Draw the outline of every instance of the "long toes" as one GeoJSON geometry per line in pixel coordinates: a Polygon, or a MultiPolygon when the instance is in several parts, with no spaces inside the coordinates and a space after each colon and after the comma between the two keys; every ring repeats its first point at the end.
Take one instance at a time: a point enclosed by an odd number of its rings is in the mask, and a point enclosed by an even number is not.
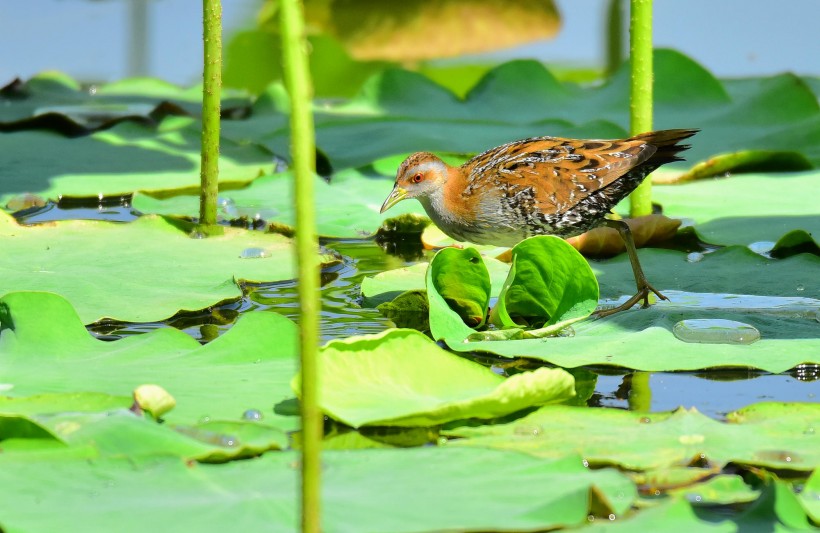
{"type": "MultiPolygon", "coordinates": [[[[656,295],[659,299],[664,300],[668,300],[668,298],[650,284],[648,282],[644,282],[638,289],[639,293],[643,293],[647,298],[650,291],[656,295]]],[[[648,303],[648,299],[644,300],[648,303]]]]}
{"type": "Polygon", "coordinates": [[[594,312],[593,315],[599,318],[601,318],[629,309],[639,302],[642,308],[647,308],[650,306],[649,299],[649,293],[652,292],[661,300],[668,300],[668,298],[652,287],[649,283],[645,283],[642,287],[639,287],[636,294],[621,305],[611,309],[599,310],[594,312]]]}
{"type": "Polygon", "coordinates": [[[664,300],[669,300],[669,298],[664,295],[657,290],[650,286],[649,287],[649,288],[659,299],[664,300]]]}

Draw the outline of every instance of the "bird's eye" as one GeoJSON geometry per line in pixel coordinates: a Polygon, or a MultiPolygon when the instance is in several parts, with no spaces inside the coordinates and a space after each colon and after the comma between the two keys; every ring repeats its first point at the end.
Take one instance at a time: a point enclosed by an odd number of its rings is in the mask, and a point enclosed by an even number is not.
{"type": "Polygon", "coordinates": [[[415,183],[419,183],[422,181],[423,177],[424,176],[420,173],[416,173],[411,179],[412,182],[415,183]]]}

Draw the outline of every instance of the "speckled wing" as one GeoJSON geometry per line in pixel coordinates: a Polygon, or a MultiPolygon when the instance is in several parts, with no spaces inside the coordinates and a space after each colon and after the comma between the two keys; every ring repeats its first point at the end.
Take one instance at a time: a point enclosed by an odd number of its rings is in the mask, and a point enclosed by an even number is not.
{"type": "Polygon", "coordinates": [[[494,188],[500,193],[500,198],[514,201],[517,196],[535,205],[528,206],[546,215],[570,212],[577,205],[596,193],[601,193],[619,178],[646,161],[658,150],[644,138],[621,140],[578,140],[549,137],[539,137],[509,143],[480,154],[466,163],[463,168],[468,176],[464,193],[468,196],[475,190],[494,188]]]}

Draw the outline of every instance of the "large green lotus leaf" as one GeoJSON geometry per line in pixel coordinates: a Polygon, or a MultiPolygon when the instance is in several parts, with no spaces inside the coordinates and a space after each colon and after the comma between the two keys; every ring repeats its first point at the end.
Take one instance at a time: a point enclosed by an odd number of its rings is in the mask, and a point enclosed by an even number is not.
{"type": "MultiPolygon", "coordinates": [[[[397,426],[435,426],[449,421],[472,418],[494,418],[532,406],[566,400],[575,394],[573,377],[564,370],[541,368],[533,372],[524,372],[505,379],[488,368],[442,349],[427,337],[415,330],[393,329],[379,334],[332,341],[320,350],[320,407],[325,413],[353,427],[368,425],[397,426]]],[[[292,384],[298,395],[300,381],[296,376],[292,384]]]]}
{"type": "Polygon", "coordinates": [[[110,342],[98,340],[89,334],[68,302],[55,294],[16,292],[0,297],[0,377],[2,394],[16,398],[49,393],[82,391],[105,393],[120,397],[129,396],[138,385],[157,384],[166,389],[177,401],[176,407],[164,416],[171,423],[192,424],[206,417],[215,420],[237,420],[248,408],[262,411],[264,423],[287,429],[294,429],[298,422],[294,416],[279,416],[273,411],[276,405],[293,397],[288,384],[296,371],[298,328],[289,320],[275,313],[261,312],[244,314],[228,332],[203,346],[183,332],[170,328],[159,329],[145,334],[110,342]]]}
{"type": "MultiPolygon", "coordinates": [[[[316,124],[317,145],[327,155],[333,168],[338,170],[365,166],[384,156],[422,151],[438,151],[460,153],[474,153],[518,139],[549,134],[556,136],[582,138],[598,137],[616,138],[625,136],[623,130],[607,122],[598,121],[574,125],[564,120],[552,120],[530,124],[511,124],[497,121],[425,118],[416,116],[395,118],[391,117],[372,117],[354,118],[341,115],[324,123],[316,124]]],[[[288,145],[289,129],[283,128],[253,141],[277,153],[284,153],[288,145]]],[[[231,139],[231,131],[227,130],[224,134],[231,139]]],[[[433,83],[425,80],[425,84],[433,83]]]]}
{"type": "MultiPolygon", "coordinates": [[[[107,130],[74,139],[49,131],[22,131],[0,136],[0,152],[11,155],[0,169],[0,206],[4,206],[13,194],[29,192],[56,200],[60,195],[90,197],[129,194],[135,191],[193,192],[200,184],[200,127],[193,119],[172,117],[162,122],[160,130],[132,123],[123,122],[107,130]]],[[[223,138],[220,148],[220,183],[223,187],[244,185],[273,168],[272,153],[256,145],[242,145],[223,138]]]]}
{"type": "MultiPolygon", "coordinates": [[[[342,238],[360,238],[373,235],[385,220],[406,213],[425,214],[423,209],[417,201],[402,202],[385,214],[379,214],[380,207],[390,192],[391,184],[385,180],[369,177],[357,171],[347,170],[334,175],[329,184],[325,179],[316,177],[314,185],[315,203],[321,208],[316,211],[318,233],[323,236],[342,238]]],[[[221,197],[219,216],[229,219],[244,215],[253,218],[257,213],[267,221],[295,226],[295,209],[293,201],[293,173],[287,172],[259,178],[246,188],[221,192],[221,197]]],[[[138,193],[133,199],[133,207],[143,213],[198,216],[199,208],[199,197],[195,195],[184,195],[161,199],[138,193]]]]}
{"type": "MultiPolygon", "coordinates": [[[[107,84],[93,86],[90,90],[83,90],[79,83],[68,76],[59,72],[50,71],[41,73],[24,82],[10,84],[0,94],[0,131],[40,128],[54,129],[70,134],[85,133],[104,127],[109,127],[112,123],[124,119],[145,120],[169,112],[196,115],[201,114],[202,85],[184,89],[161,80],[150,78],[131,78],[107,84]]],[[[223,92],[221,107],[224,113],[231,114],[250,107],[250,100],[245,94],[227,89],[223,92]]]]}
{"type": "Polygon", "coordinates": [[[478,251],[473,248],[445,248],[436,253],[430,264],[427,279],[427,294],[434,291],[445,301],[448,307],[458,314],[464,323],[474,327],[482,327],[486,319],[490,300],[491,282],[489,273],[478,251]]]}
{"type": "Polygon", "coordinates": [[[456,336],[444,338],[450,348],[460,352],[484,352],[512,358],[523,357],[538,359],[566,368],[594,365],[605,365],[649,371],[695,370],[714,368],[755,368],[775,373],[786,371],[799,365],[820,363],[820,338],[817,331],[817,313],[820,301],[811,299],[761,298],[727,295],[723,299],[700,298],[696,295],[667,293],[673,301],[656,304],[648,309],[635,309],[605,318],[573,323],[574,335],[542,339],[485,340],[466,342],[456,336]],[[760,339],[750,344],[739,344],[731,339],[746,335],[745,331],[734,332],[730,327],[722,338],[704,338],[702,342],[685,342],[677,338],[673,332],[675,325],[684,320],[698,320],[703,319],[735,321],[751,326],[759,331],[760,339]]]}
{"type": "Polygon", "coordinates": [[[688,182],[677,185],[664,185],[654,186],[652,192],[654,201],[662,204],[665,216],[693,219],[698,235],[706,242],[723,245],[740,244],[745,245],[762,241],[776,241],[791,230],[801,229],[820,236],[820,220],[815,196],[796,192],[817,190],[820,185],[820,173],[816,170],[796,173],[741,174],[726,178],[688,182]]]}
{"type": "Polygon", "coordinates": [[[512,261],[509,274],[492,314],[493,323],[502,327],[517,327],[521,324],[538,327],[549,326],[564,326],[589,316],[596,308],[599,294],[597,281],[588,263],[580,253],[563,239],[553,236],[537,236],[522,241],[512,249],[512,261]]]}
{"type": "MultiPolygon", "coordinates": [[[[189,237],[184,230],[193,227],[150,215],[127,224],[98,221],[64,221],[53,224],[26,227],[18,225],[10,216],[0,213],[0,294],[22,290],[50,291],[63,295],[73,302],[83,322],[90,323],[106,316],[124,321],[143,322],[166,319],[183,309],[196,310],[243,295],[236,281],[277,281],[295,278],[291,241],[282,236],[229,228],[221,236],[199,239],[189,237]],[[241,258],[245,250],[250,250],[251,258],[241,258]],[[260,249],[266,257],[254,257],[260,249]]],[[[332,261],[327,255],[322,260],[332,261]]]]}
{"type": "MultiPolygon", "coordinates": [[[[685,291],[694,293],[743,294],[766,296],[820,298],[820,285],[811,282],[820,270],[820,257],[809,254],[801,254],[779,260],[766,258],[743,246],[732,246],[707,254],[695,261],[680,252],[660,249],[643,249],[638,252],[646,276],[655,287],[662,292],[671,291],[685,291]]],[[[609,260],[592,262],[591,266],[599,282],[602,297],[609,298],[635,294],[634,276],[626,253],[609,260]]]]}
{"type": "MultiPolygon", "coordinates": [[[[624,65],[604,86],[583,88],[558,82],[543,66],[533,61],[514,61],[491,69],[463,100],[420,74],[390,69],[369,79],[355,98],[341,105],[318,104],[315,109],[318,146],[326,153],[335,169],[365,166],[384,156],[419,151],[474,153],[517,139],[540,135],[608,138],[625,136],[629,123],[629,65],[624,65]]],[[[721,153],[745,150],[775,150],[799,152],[816,165],[820,160],[820,111],[815,94],[800,78],[787,74],[725,86],[688,57],[671,50],[655,51],[655,125],[657,129],[688,127],[701,128],[687,155],[688,165],[721,153]]],[[[288,110],[281,97],[254,108],[254,115],[247,123],[226,124],[225,133],[230,138],[260,142],[279,154],[287,147],[288,129],[280,117],[288,110]]],[[[673,165],[682,170],[687,163],[673,165]]]]}
{"type": "MultiPolygon", "coordinates": [[[[329,158],[335,170],[367,165],[384,156],[428,150],[462,153],[476,152],[514,139],[549,134],[576,137],[619,137],[625,134],[624,130],[612,124],[592,118],[583,125],[576,121],[552,119],[547,112],[540,116],[531,114],[523,123],[494,109],[482,110],[479,117],[475,114],[482,104],[471,106],[457,98],[454,94],[420,74],[402,70],[389,69],[374,76],[366,82],[357,96],[341,105],[322,103],[315,106],[317,144],[329,158]]],[[[261,101],[254,105],[252,117],[246,121],[232,121],[224,124],[222,133],[233,140],[258,142],[278,153],[286,153],[289,133],[285,115],[289,110],[281,89],[275,85],[268,89],[261,101]]]]}
{"type": "MultiPolygon", "coordinates": [[[[592,470],[585,468],[577,456],[550,462],[523,454],[490,450],[425,447],[412,449],[385,449],[324,452],[322,459],[322,519],[324,532],[370,532],[417,533],[421,531],[479,531],[502,530],[530,531],[584,524],[593,509],[622,516],[635,499],[635,486],[614,469],[592,470]]],[[[213,532],[236,531],[298,532],[298,457],[294,452],[268,453],[261,458],[218,465],[188,464],[173,457],[135,464],[127,459],[22,461],[0,453],[0,527],[7,531],[48,532],[56,531],[122,531],[169,530],[213,532]]]]}
{"type": "MultiPolygon", "coordinates": [[[[149,419],[137,416],[127,409],[79,413],[66,411],[49,414],[28,415],[0,413],[0,441],[4,442],[3,453],[28,452],[32,449],[28,445],[39,446],[38,440],[49,434],[55,441],[71,447],[93,447],[99,456],[138,458],[173,455],[181,458],[213,462],[258,455],[272,449],[280,449],[287,446],[287,436],[279,429],[254,422],[243,421],[209,422],[175,428],[168,424],[161,425],[149,419]],[[9,439],[16,439],[11,450],[7,447],[9,439]],[[32,432],[37,430],[35,440],[31,438],[32,432]]],[[[50,395],[58,400],[60,395],[50,395]]]]}
{"type": "MultiPolygon", "coordinates": [[[[820,138],[820,106],[810,88],[798,76],[787,74],[749,80],[747,84],[722,84],[702,67],[678,52],[670,50],[657,50],[655,56],[655,90],[654,125],[656,129],[687,127],[701,128],[701,132],[691,140],[692,147],[685,155],[689,164],[706,159],[716,154],[752,149],[798,151],[816,165],[820,160],[818,145],[820,138]]],[[[574,106],[564,106],[564,113],[573,113],[583,121],[588,113],[624,127],[628,125],[629,64],[625,63],[608,83],[600,88],[587,91],[574,106]]]]}
{"type": "Polygon", "coordinates": [[[518,420],[506,424],[448,429],[444,434],[466,438],[448,441],[453,446],[477,446],[517,450],[548,458],[558,458],[571,453],[580,455],[592,465],[616,465],[628,469],[648,469],[671,466],[682,466],[702,461],[719,468],[730,462],[770,468],[809,472],[820,466],[820,449],[817,445],[817,437],[806,429],[820,424],[820,405],[811,403],[779,403],[766,406],[766,415],[745,419],[743,410],[729,415],[729,422],[716,421],[694,409],[681,408],[671,413],[642,413],[611,409],[593,409],[569,406],[546,406],[518,420]]]}

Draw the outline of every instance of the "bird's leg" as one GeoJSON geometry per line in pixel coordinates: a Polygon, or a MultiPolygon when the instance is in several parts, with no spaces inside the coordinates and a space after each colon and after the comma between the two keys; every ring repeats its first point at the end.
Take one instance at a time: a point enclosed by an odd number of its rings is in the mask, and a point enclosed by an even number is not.
{"type": "Polygon", "coordinates": [[[663,300],[668,300],[668,298],[662,294],[649,283],[644,274],[638,258],[637,252],[630,228],[626,222],[622,220],[605,219],[605,225],[617,230],[624,241],[635,279],[638,292],[632,297],[616,308],[604,310],[596,312],[597,316],[602,317],[610,315],[630,308],[643,299],[643,308],[648,307],[649,303],[648,295],[650,291],[663,300]]]}

